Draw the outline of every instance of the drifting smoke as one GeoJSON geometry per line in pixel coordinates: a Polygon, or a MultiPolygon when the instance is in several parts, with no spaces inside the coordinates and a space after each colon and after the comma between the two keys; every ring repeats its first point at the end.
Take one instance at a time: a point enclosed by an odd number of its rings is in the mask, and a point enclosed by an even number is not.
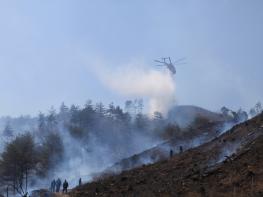
{"type": "MultiPolygon", "coordinates": [[[[50,172],[50,176],[47,180],[52,180],[52,178],[57,177],[67,178],[71,186],[76,186],[80,177],[81,177],[84,182],[90,181],[93,177],[97,175],[107,168],[111,166],[115,163],[124,158],[129,157],[135,154],[135,153],[139,153],[160,143],[159,139],[144,135],[134,130],[134,133],[128,136],[113,136],[111,131],[106,131],[112,134],[106,134],[106,132],[97,136],[93,134],[89,135],[89,138],[82,141],[73,138],[69,135],[67,131],[61,129],[61,133],[67,132],[67,135],[63,134],[63,139],[64,149],[65,149],[63,162],[60,163],[55,169],[50,172]],[[114,151],[114,149],[119,149],[119,152],[114,151]],[[128,140],[130,142],[127,144],[128,140]]],[[[46,185],[50,183],[48,182],[44,184],[46,185]]],[[[107,128],[110,128],[109,124],[107,128]]]]}
{"type": "Polygon", "coordinates": [[[144,130],[140,130],[135,127],[131,128],[127,125],[119,124],[105,117],[97,117],[94,113],[93,126],[89,128],[81,138],[77,137],[73,137],[70,133],[72,132],[63,123],[59,122],[56,132],[61,138],[63,145],[63,157],[59,163],[57,163],[55,168],[49,170],[47,178],[43,180],[38,180],[34,188],[31,188],[31,190],[39,188],[48,188],[51,180],[59,178],[63,179],[67,179],[71,188],[77,186],[79,178],[82,178],[83,182],[91,181],[97,175],[115,163],[125,158],[131,157],[133,155],[155,146],[161,142],[161,140],[157,134],[147,132],[148,128],[144,130]]]}
{"type": "Polygon", "coordinates": [[[148,102],[149,111],[148,111],[150,115],[157,111],[162,113],[166,115],[168,111],[175,103],[175,83],[173,77],[169,71],[165,69],[161,70],[151,70],[143,65],[139,64],[130,64],[112,71],[100,67],[99,73],[99,77],[104,84],[109,88],[114,91],[124,96],[146,98],[148,102]]]}

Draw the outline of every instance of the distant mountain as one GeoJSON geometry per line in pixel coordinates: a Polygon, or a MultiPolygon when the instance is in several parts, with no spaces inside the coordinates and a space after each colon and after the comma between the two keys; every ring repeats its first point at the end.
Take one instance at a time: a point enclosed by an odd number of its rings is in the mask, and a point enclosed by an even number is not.
{"type": "Polygon", "coordinates": [[[206,119],[210,121],[224,121],[226,120],[224,116],[221,114],[209,111],[200,107],[188,105],[184,105],[180,106],[177,106],[171,109],[168,114],[168,120],[171,122],[175,122],[181,127],[186,127],[188,126],[195,121],[196,118],[202,119],[206,119]]]}

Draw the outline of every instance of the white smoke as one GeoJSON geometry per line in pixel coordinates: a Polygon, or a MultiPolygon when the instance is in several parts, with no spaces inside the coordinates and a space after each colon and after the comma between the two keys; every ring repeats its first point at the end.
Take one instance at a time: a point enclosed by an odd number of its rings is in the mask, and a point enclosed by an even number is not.
{"type": "Polygon", "coordinates": [[[165,116],[168,111],[175,103],[175,83],[173,77],[170,72],[163,66],[163,70],[155,70],[138,63],[133,63],[111,70],[103,69],[99,71],[99,77],[104,84],[113,91],[118,93],[124,96],[141,98],[148,99],[149,113],[151,116],[155,111],[162,112],[165,116]]]}

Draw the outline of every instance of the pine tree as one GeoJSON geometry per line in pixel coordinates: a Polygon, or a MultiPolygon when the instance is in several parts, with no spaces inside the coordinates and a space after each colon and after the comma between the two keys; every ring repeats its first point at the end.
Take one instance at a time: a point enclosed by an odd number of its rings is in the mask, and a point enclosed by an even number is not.
{"type": "Polygon", "coordinates": [[[64,125],[68,124],[70,118],[70,114],[69,109],[64,103],[65,102],[63,102],[60,107],[60,111],[58,115],[58,121],[64,125]]]}
{"type": "Polygon", "coordinates": [[[255,108],[256,113],[259,114],[262,112],[262,106],[261,102],[257,102],[259,103],[256,103],[255,108]]]}
{"type": "Polygon", "coordinates": [[[52,107],[51,108],[49,111],[49,115],[47,117],[47,126],[50,132],[51,130],[52,132],[56,130],[56,127],[58,123],[57,120],[56,115],[57,117],[55,109],[52,107]]]}
{"type": "Polygon", "coordinates": [[[75,125],[79,124],[80,120],[79,117],[79,113],[80,111],[78,107],[74,105],[73,104],[70,108],[70,120],[71,124],[75,125]]]}
{"type": "Polygon", "coordinates": [[[99,102],[101,103],[97,103],[95,109],[95,110],[100,117],[103,117],[105,115],[106,111],[104,106],[103,103],[99,102]]]}
{"type": "Polygon", "coordinates": [[[40,132],[42,132],[46,131],[47,127],[46,126],[46,117],[45,116],[41,111],[38,116],[38,128],[40,132]]]}
{"type": "Polygon", "coordinates": [[[125,112],[126,112],[132,115],[133,113],[132,109],[133,111],[133,101],[131,100],[127,100],[125,103],[125,112]]]}
{"type": "Polygon", "coordinates": [[[62,114],[68,114],[69,112],[69,108],[63,103],[65,102],[63,102],[60,107],[60,114],[64,115],[62,114]]]}
{"type": "Polygon", "coordinates": [[[14,132],[9,123],[7,123],[3,131],[3,136],[8,137],[9,137],[9,138],[14,136],[14,132]]]}

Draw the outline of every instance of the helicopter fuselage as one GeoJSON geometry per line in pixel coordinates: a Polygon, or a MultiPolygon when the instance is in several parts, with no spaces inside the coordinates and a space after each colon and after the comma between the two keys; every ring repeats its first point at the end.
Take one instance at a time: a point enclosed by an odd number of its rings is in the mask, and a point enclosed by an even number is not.
{"type": "Polygon", "coordinates": [[[171,74],[176,74],[176,70],[173,64],[169,64],[167,63],[164,65],[166,65],[168,69],[173,73],[171,74]]]}

